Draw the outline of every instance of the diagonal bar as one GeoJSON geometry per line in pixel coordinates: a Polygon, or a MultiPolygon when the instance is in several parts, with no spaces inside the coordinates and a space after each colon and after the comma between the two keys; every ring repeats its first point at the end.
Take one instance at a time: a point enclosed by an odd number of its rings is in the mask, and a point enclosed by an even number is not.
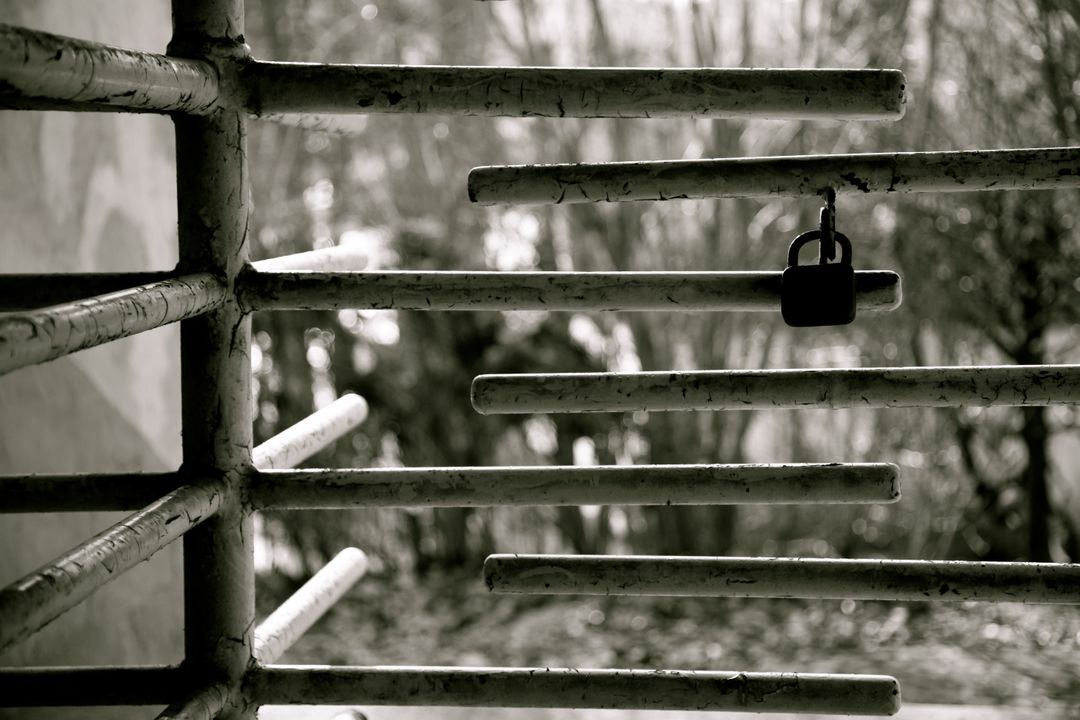
{"type": "Polygon", "coordinates": [[[1080,564],[906,560],[868,560],[795,558],[526,555],[490,555],[484,563],[485,582],[492,591],[502,593],[776,598],[843,598],[891,601],[976,601],[1063,604],[1080,604],[1080,564]]]}
{"type": "Polygon", "coordinates": [[[185,698],[170,705],[166,709],[156,716],[156,720],[215,720],[230,704],[232,690],[227,683],[212,683],[190,693],[185,698]]]}
{"type": "Polygon", "coordinates": [[[0,513],[25,513],[133,510],[147,505],[178,488],[182,483],[182,475],[177,472],[155,473],[54,475],[20,475],[0,476],[0,513]]]}
{"type": "Polygon", "coordinates": [[[106,45],[0,24],[0,109],[59,109],[122,110],[208,114],[216,107],[219,89],[217,73],[209,63],[117,48],[106,45]]]}
{"type": "Polygon", "coordinates": [[[472,385],[473,407],[482,414],[764,409],[1001,406],[1038,406],[1080,403],[1080,365],[861,368],[853,369],[743,370],[688,372],[525,374],[477,376],[472,385]]]}
{"type": "Polygon", "coordinates": [[[842,194],[981,191],[986,190],[1030,190],[1080,187],[1080,146],[1030,149],[818,155],[642,162],[479,167],[470,172],[468,183],[470,200],[482,204],[507,203],[569,203],[670,200],[692,198],[737,198],[779,196],[815,197],[830,188],[842,194]]]}
{"type": "Polygon", "coordinates": [[[290,597],[261,624],[254,630],[253,653],[256,660],[264,664],[274,663],[290,647],[363,576],[367,569],[368,561],[366,555],[359,549],[352,547],[343,550],[290,597]]]}
{"type": "Polygon", "coordinates": [[[0,374],[25,366],[45,362],[78,351],[203,314],[221,305],[226,297],[226,287],[218,278],[206,273],[183,276],[99,296],[72,303],[26,312],[0,314],[0,374]]]}
{"type": "Polygon", "coordinates": [[[52,707],[142,705],[163,705],[176,696],[185,683],[184,672],[177,666],[100,666],[96,667],[25,667],[0,669],[0,696],[5,707],[52,707]]]}
{"type": "Polygon", "coordinates": [[[0,299],[0,312],[23,311],[82,300],[94,296],[126,290],[137,286],[158,282],[175,277],[175,272],[152,272],[92,273],[34,274],[0,274],[0,285],[3,289],[0,299]]]}
{"type": "Polygon", "coordinates": [[[261,508],[441,507],[612,504],[670,505],[703,504],[866,503],[892,503],[900,498],[899,468],[891,464],[736,464],[728,465],[666,465],[567,467],[462,467],[279,471],[256,473],[249,487],[252,504],[261,508]]]}
{"type": "Polygon", "coordinates": [[[359,395],[347,393],[326,407],[316,412],[261,444],[252,451],[252,463],[258,469],[277,469],[292,468],[323,449],[359,425],[367,417],[368,405],[359,395]]]}
{"type": "Polygon", "coordinates": [[[535,668],[514,668],[269,666],[249,672],[250,689],[261,704],[401,705],[483,707],[732,711],[892,715],[900,708],[900,684],[892,677],[875,675],[834,675],[791,673],[535,668]]]}
{"type": "MultiPolygon", "coordinates": [[[[575,311],[593,310],[654,311],[779,311],[781,272],[618,272],[614,273],[474,272],[443,271],[433,272],[247,272],[240,276],[238,292],[243,306],[252,310],[345,309],[361,308],[442,311],[499,311],[524,310],[575,311]]],[[[855,273],[858,309],[866,310],[893,310],[900,304],[901,293],[899,275],[885,271],[863,271],[855,273]]]]}
{"type": "Polygon", "coordinates": [[[222,503],[222,493],[216,484],[187,485],[169,494],[25,577],[0,590],[0,617],[5,618],[0,628],[0,648],[4,648],[33,633],[130,568],[149,557],[215,513],[222,503]]]}
{"type": "Polygon", "coordinates": [[[901,118],[905,107],[905,78],[899,70],[870,69],[590,68],[445,66],[352,65],[255,62],[244,68],[243,81],[248,94],[248,111],[264,120],[293,114],[424,113],[493,116],[660,118],[682,117],[731,118],[766,116],[773,118],[872,120],[901,118]]]}

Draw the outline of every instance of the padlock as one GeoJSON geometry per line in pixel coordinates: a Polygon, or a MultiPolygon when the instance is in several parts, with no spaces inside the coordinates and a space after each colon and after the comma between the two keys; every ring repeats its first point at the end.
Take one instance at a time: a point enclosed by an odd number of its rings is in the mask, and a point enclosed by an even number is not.
{"type": "Polygon", "coordinates": [[[822,257],[816,265],[799,265],[799,253],[803,246],[815,240],[820,241],[822,234],[820,230],[813,230],[801,234],[791,243],[788,256],[788,266],[782,274],[781,291],[781,305],[782,315],[787,325],[795,327],[809,327],[850,324],[856,316],[855,299],[855,278],[852,263],[852,251],[851,244],[847,237],[837,231],[833,233],[834,240],[841,246],[841,258],[838,262],[828,263],[822,257]]]}

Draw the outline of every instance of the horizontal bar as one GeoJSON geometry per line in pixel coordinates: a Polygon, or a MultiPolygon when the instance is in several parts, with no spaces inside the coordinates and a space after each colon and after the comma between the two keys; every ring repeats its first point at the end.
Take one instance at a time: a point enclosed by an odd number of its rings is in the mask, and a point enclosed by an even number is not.
{"type": "Polygon", "coordinates": [[[365,269],[371,260],[369,251],[355,245],[343,245],[292,254],[259,261],[252,263],[251,268],[260,272],[305,271],[357,271],[365,269]]]}
{"type": "Polygon", "coordinates": [[[490,555],[484,563],[485,582],[492,591],[502,593],[718,597],[855,599],[893,601],[975,601],[1062,604],[1080,604],[1080,565],[1046,563],[788,558],[530,555],[490,555]]]}
{"type": "Polygon", "coordinates": [[[219,717],[223,710],[229,703],[231,691],[229,686],[224,683],[213,683],[205,686],[188,694],[185,698],[170,705],[156,717],[156,720],[214,720],[219,717]]]}
{"type": "MultiPolygon", "coordinates": [[[[614,273],[538,272],[382,272],[248,272],[241,276],[238,290],[242,305],[253,310],[342,309],[364,308],[442,311],[494,311],[525,310],[578,311],[779,311],[782,272],[618,272],[614,273]]],[[[856,273],[857,305],[862,310],[893,310],[899,305],[901,296],[899,275],[885,271],[861,271],[856,273]]]]}
{"type": "Polygon", "coordinates": [[[899,70],[866,69],[592,68],[455,66],[346,65],[254,62],[245,69],[244,82],[249,94],[248,110],[258,117],[271,119],[280,114],[311,113],[428,113],[489,116],[604,117],[670,118],[675,117],[735,118],[752,117],[865,120],[900,119],[905,110],[905,78],[899,70]]]}
{"type": "Polygon", "coordinates": [[[275,662],[290,647],[363,576],[368,566],[367,556],[358,548],[350,547],[340,552],[254,630],[253,655],[258,662],[268,664],[275,662]]]}
{"type": "Polygon", "coordinates": [[[167,704],[176,696],[185,683],[185,674],[176,666],[102,666],[98,667],[25,667],[0,669],[0,702],[7,707],[58,707],[81,706],[155,705],[167,704]]]}
{"type": "Polygon", "coordinates": [[[326,407],[316,412],[256,447],[251,454],[254,467],[262,469],[276,469],[292,468],[328,446],[360,424],[367,416],[368,407],[366,401],[358,395],[347,393],[326,407]]]}
{"type": "Polygon", "coordinates": [[[92,296],[115,292],[175,277],[175,273],[168,271],[158,272],[95,273],[31,274],[0,274],[0,312],[22,311],[82,300],[92,296]]]}
{"type": "Polygon", "coordinates": [[[182,475],[176,472],[154,473],[52,475],[20,475],[0,476],[0,513],[34,513],[132,510],[140,508],[176,489],[182,484],[182,475]]]}
{"type": "Polygon", "coordinates": [[[441,507],[620,504],[665,505],[823,503],[892,503],[900,498],[899,468],[891,464],[716,464],[712,465],[687,465],[404,468],[262,472],[253,476],[249,489],[252,503],[259,508],[441,507]]]}
{"type": "Polygon", "coordinates": [[[472,385],[472,404],[482,414],[758,409],[1037,406],[1080,403],[1080,365],[1017,365],[1013,366],[856,368],[852,369],[740,370],[688,372],[604,373],[483,375],[475,378],[472,385]]]}
{"type": "Polygon", "coordinates": [[[1080,146],[1032,149],[816,155],[669,161],[478,167],[468,177],[469,198],[475,203],[570,203],[668,200],[694,198],[744,198],[778,196],[818,197],[829,187],[842,194],[1031,190],[1080,187],[1080,146]]]}
{"type": "Polygon", "coordinates": [[[23,28],[0,24],[0,109],[56,109],[67,104],[89,104],[90,108],[72,107],[76,109],[152,111],[166,113],[174,112],[207,115],[216,108],[219,90],[217,73],[209,63],[123,49],[23,28]]]}
{"type": "Polygon", "coordinates": [[[216,512],[223,500],[217,485],[185,485],[130,516],[62,556],[0,590],[0,650],[33,633],[133,566],[149,557],[216,512]]]}
{"type": "Polygon", "coordinates": [[[0,315],[0,374],[25,366],[44,362],[81,350],[199,315],[220,306],[224,300],[227,290],[221,281],[209,274],[194,274],[153,283],[72,303],[31,311],[0,315]]]}
{"type": "Polygon", "coordinates": [[[735,711],[893,715],[900,707],[899,683],[892,677],[876,675],[835,675],[790,673],[536,668],[372,667],[272,666],[251,670],[249,687],[260,704],[389,705],[483,707],[735,711]]]}

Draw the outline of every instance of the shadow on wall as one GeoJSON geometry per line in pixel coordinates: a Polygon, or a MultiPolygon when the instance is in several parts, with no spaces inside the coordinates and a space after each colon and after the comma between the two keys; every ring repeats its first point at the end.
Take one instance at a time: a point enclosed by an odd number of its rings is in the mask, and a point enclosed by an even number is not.
{"type": "MultiPolygon", "coordinates": [[[[172,124],[165,118],[106,114],[0,112],[0,253],[4,272],[118,271],[172,268],[176,261],[176,219],[172,124]]],[[[22,370],[0,379],[0,473],[151,471],[175,469],[180,463],[178,328],[168,327],[41,366],[22,370]]],[[[36,635],[0,654],[0,665],[64,665],[177,663],[182,657],[181,547],[174,545],[102,590],[36,635]]],[[[149,51],[163,51],[171,31],[168,1],[123,0],[85,7],[58,0],[28,3],[0,0],[0,15],[7,23],[149,51]]],[[[122,518],[122,513],[80,513],[67,515],[0,515],[0,582],[8,584],[122,518]]],[[[152,708],[84,710],[0,710],[0,717],[153,718],[152,708]]]]}

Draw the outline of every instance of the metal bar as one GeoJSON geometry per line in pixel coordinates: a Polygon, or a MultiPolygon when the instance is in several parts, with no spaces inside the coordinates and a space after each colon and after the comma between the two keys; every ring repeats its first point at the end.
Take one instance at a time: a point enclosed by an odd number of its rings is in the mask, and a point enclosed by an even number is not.
{"type": "Polygon", "coordinates": [[[358,395],[347,393],[326,407],[316,412],[256,447],[252,455],[252,463],[257,469],[279,469],[292,468],[331,444],[361,423],[367,416],[367,403],[358,395]]]}
{"type": "Polygon", "coordinates": [[[874,675],[838,675],[783,673],[536,668],[370,667],[271,666],[252,670],[250,687],[258,701],[263,704],[396,705],[486,707],[733,711],[891,715],[900,708],[899,684],[893,677],[874,675]]]}
{"type": "Polygon", "coordinates": [[[87,103],[95,109],[133,110],[187,113],[205,115],[215,108],[218,97],[218,75],[209,63],[123,49],[110,46],[13,26],[0,24],[0,109],[54,109],[69,103],[87,103]]]}
{"type": "Polygon", "coordinates": [[[184,673],[176,666],[102,666],[98,667],[25,667],[0,669],[0,697],[5,707],[53,707],[139,705],[163,705],[175,697],[184,684],[184,673]]]}
{"type": "MultiPolygon", "coordinates": [[[[252,660],[251,647],[255,615],[254,592],[254,528],[250,510],[242,502],[242,484],[251,467],[252,436],[250,359],[251,321],[231,296],[216,312],[181,324],[182,421],[184,469],[220,478],[235,493],[214,519],[184,537],[185,662],[197,687],[224,687],[223,709],[216,715],[225,720],[252,720],[256,712],[239,686],[252,660]]],[[[243,113],[224,108],[208,118],[175,115],[180,265],[184,269],[212,272],[225,278],[231,288],[248,259],[247,236],[250,212],[246,157],[246,119],[243,113]]],[[[244,41],[243,0],[172,0],[173,33],[169,54],[209,60],[231,79],[251,55],[244,41]]],[[[194,706],[173,708],[178,711],[198,710],[199,698],[194,706]]]]}
{"type": "Polygon", "coordinates": [[[156,720],[216,720],[229,705],[231,694],[230,685],[223,683],[212,683],[193,692],[183,699],[170,705],[156,717],[156,720]]]}
{"type": "Polygon", "coordinates": [[[792,558],[526,555],[490,555],[484,563],[485,582],[493,592],[506,593],[771,598],[842,598],[891,601],[978,601],[1047,604],[1080,604],[1080,564],[906,560],[869,560],[792,558]]]}
{"type": "Polygon", "coordinates": [[[89,297],[130,289],[136,286],[159,282],[175,277],[175,272],[93,273],[35,274],[0,274],[0,312],[24,311],[83,300],[89,297]]]}
{"type": "Polygon", "coordinates": [[[368,564],[367,556],[359,549],[351,547],[343,550],[290,597],[261,624],[255,629],[253,655],[260,663],[267,664],[275,662],[291,646],[365,574],[368,564]]]}
{"type": "Polygon", "coordinates": [[[355,245],[343,245],[292,254],[254,262],[250,267],[259,272],[306,271],[310,272],[363,270],[370,261],[370,253],[355,245]]]}
{"type": "Polygon", "coordinates": [[[249,490],[254,506],[264,508],[439,507],[612,504],[668,505],[709,504],[856,503],[892,503],[900,498],[899,468],[891,464],[736,464],[728,465],[654,465],[632,466],[406,468],[261,472],[252,477],[249,490]]]}
{"type": "Polygon", "coordinates": [[[328,65],[295,63],[253,62],[243,70],[250,113],[269,120],[280,114],[428,113],[491,116],[602,117],[677,117],[734,118],[764,116],[775,118],[831,118],[853,120],[900,119],[905,107],[905,78],[899,70],[742,69],[596,68],[362,65],[328,65]]]}
{"type": "Polygon", "coordinates": [[[94,591],[153,554],[214,514],[222,504],[222,492],[217,484],[200,484],[181,487],[53,561],[0,590],[0,616],[5,620],[0,626],[0,648],[4,648],[33,633],[87,597],[94,591]]]}
{"type": "MultiPolygon", "coordinates": [[[[238,290],[243,305],[250,310],[280,310],[364,308],[441,311],[542,310],[567,311],[591,310],[656,311],[779,311],[781,272],[622,272],[618,273],[464,272],[449,271],[429,272],[248,272],[242,274],[238,290]]],[[[862,271],[856,273],[858,307],[863,310],[893,310],[900,304],[900,279],[895,273],[884,271],[862,271]]]]}
{"type": "Polygon", "coordinates": [[[143,507],[180,487],[183,476],[178,472],[154,473],[51,475],[18,475],[0,476],[0,513],[34,513],[132,510],[143,507]]]}
{"type": "Polygon", "coordinates": [[[205,272],[175,278],[91,298],[77,302],[26,312],[0,314],[0,374],[25,366],[45,362],[81,350],[122,338],[205,313],[221,305],[226,295],[225,285],[217,278],[205,272]]]}
{"type": "Polygon", "coordinates": [[[989,190],[1029,190],[1080,187],[1080,146],[1032,149],[818,155],[649,162],[480,167],[471,171],[468,182],[470,200],[483,204],[506,203],[574,203],[697,198],[736,198],[779,196],[815,197],[830,187],[843,194],[982,191],[989,190]]]}
{"type": "Polygon", "coordinates": [[[472,383],[472,404],[482,414],[761,409],[1034,406],[1080,403],[1080,365],[1020,365],[1010,366],[857,368],[853,369],[744,370],[687,372],[526,374],[477,376],[472,383]]]}

